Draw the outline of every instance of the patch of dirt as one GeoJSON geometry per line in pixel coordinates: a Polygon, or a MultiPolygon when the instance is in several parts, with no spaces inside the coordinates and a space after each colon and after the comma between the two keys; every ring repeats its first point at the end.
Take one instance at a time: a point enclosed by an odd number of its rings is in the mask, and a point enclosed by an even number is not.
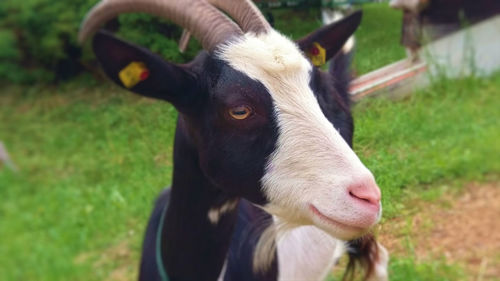
{"type": "Polygon", "coordinates": [[[379,239],[388,249],[392,255],[403,255],[414,254],[418,260],[430,260],[445,257],[447,261],[460,264],[464,267],[471,280],[500,280],[500,182],[482,184],[474,183],[468,184],[458,196],[445,196],[436,202],[419,202],[415,204],[415,213],[411,216],[403,216],[392,219],[384,223],[381,228],[379,239]]]}
{"type": "Polygon", "coordinates": [[[109,248],[101,254],[101,258],[94,263],[94,267],[101,267],[107,264],[113,263],[112,264],[116,265],[109,275],[106,279],[108,281],[126,281],[131,280],[132,276],[136,276],[135,269],[137,266],[135,261],[130,247],[128,242],[124,241],[120,243],[109,248]]]}
{"type": "Polygon", "coordinates": [[[96,269],[111,267],[114,269],[109,274],[105,280],[108,281],[130,281],[135,280],[137,273],[137,264],[136,257],[133,256],[132,251],[127,241],[122,241],[121,243],[114,245],[99,253],[83,253],[77,256],[74,260],[75,265],[82,264],[94,260],[92,266],[96,269]]]}

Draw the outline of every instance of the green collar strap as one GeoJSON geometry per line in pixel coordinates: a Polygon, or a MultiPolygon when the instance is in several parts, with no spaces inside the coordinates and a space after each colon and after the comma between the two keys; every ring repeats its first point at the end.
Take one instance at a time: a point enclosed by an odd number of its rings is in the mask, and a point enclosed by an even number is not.
{"type": "Polygon", "coordinates": [[[164,266],[161,254],[161,244],[162,238],[161,240],[163,225],[164,219],[166,211],[168,204],[165,204],[165,206],[162,212],[162,213],[159,226],[157,230],[156,239],[156,252],[155,250],[156,256],[156,261],[160,277],[162,281],[169,281],[169,279],[164,266]]]}

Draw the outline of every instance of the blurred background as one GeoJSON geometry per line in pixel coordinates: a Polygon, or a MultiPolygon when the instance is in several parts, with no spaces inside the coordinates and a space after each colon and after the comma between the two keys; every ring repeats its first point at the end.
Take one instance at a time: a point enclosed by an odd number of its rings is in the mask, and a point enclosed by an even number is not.
{"type": "MultiPolygon", "coordinates": [[[[275,28],[287,36],[297,39],[355,9],[362,9],[365,15],[356,34],[352,68],[355,129],[354,149],[369,169],[373,171],[383,192],[384,218],[375,231],[391,254],[390,269],[391,280],[500,280],[500,93],[500,3],[496,0],[397,0],[387,1],[353,0],[342,1],[332,0],[255,1],[275,28]]],[[[155,197],[171,180],[173,135],[177,113],[170,104],[129,94],[115,86],[102,75],[88,44],[81,46],[76,40],[80,21],[97,0],[50,1],[46,0],[1,0],[0,5],[0,280],[136,280],[143,232],[155,197]]],[[[182,63],[190,60],[200,51],[200,44],[192,39],[184,53],[179,52],[178,42],[183,30],[167,21],[142,14],[129,14],[111,21],[104,26],[121,37],[149,48],[170,61],[182,63]]],[[[338,281],[342,273],[340,266],[329,279],[338,281]]]]}

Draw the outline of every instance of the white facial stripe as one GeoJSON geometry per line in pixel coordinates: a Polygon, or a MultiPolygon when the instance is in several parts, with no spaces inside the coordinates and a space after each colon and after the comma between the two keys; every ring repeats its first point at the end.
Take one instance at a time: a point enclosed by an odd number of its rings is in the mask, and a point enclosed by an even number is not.
{"type": "Polygon", "coordinates": [[[353,178],[359,178],[366,174],[367,170],[330,122],[326,119],[309,85],[312,66],[293,42],[275,31],[258,35],[247,34],[239,40],[222,47],[217,55],[235,69],[244,73],[249,77],[262,83],[271,95],[274,103],[279,131],[276,150],[271,156],[262,182],[264,190],[271,204],[265,208],[274,214],[282,217],[289,221],[304,224],[307,220],[305,201],[313,203],[327,215],[342,218],[347,222],[356,220],[359,214],[345,211],[354,208],[345,201],[346,191],[338,189],[349,184],[353,178]],[[329,206],[335,206],[340,212],[329,206]]]}

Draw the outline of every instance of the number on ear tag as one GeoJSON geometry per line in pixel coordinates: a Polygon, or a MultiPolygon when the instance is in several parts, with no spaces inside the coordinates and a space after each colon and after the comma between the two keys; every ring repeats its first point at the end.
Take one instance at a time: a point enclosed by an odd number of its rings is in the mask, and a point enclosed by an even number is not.
{"type": "Polygon", "coordinates": [[[308,52],[308,56],[311,61],[313,65],[318,66],[318,67],[326,63],[326,51],[319,43],[315,42],[314,42],[308,52]]]}
{"type": "Polygon", "coordinates": [[[146,80],[149,76],[150,73],[144,63],[140,62],[132,62],[129,64],[123,69],[119,72],[119,78],[124,86],[129,89],[133,87],[139,83],[140,82],[146,80]]]}

